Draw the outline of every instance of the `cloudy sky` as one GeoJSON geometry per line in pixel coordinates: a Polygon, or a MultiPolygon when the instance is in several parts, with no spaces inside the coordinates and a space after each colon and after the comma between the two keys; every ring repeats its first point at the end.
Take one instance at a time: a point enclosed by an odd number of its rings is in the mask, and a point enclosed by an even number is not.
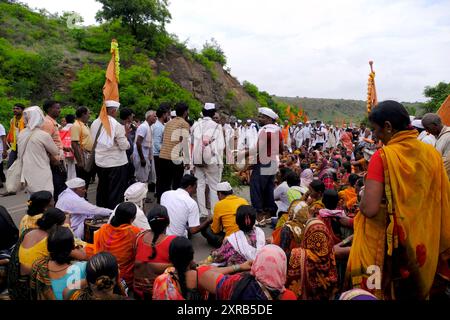
{"type": "MultiPolygon", "coordinates": [[[[188,46],[200,48],[205,41],[215,38],[225,51],[232,73],[240,81],[248,80],[269,93],[284,96],[332,98],[365,99],[369,69],[368,61],[374,59],[379,100],[392,99],[403,101],[424,101],[423,90],[426,85],[434,85],[441,81],[450,82],[450,0],[331,0],[327,1],[279,0],[171,0],[170,7],[172,21],[168,28],[169,32],[177,34],[180,40],[188,40],[188,46]]],[[[94,0],[63,1],[58,0],[21,0],[31,7],[45,8],[51,12],[76,11],[82,15],[86,24],[95,24],[95,14],[102,6],[94,0]]]]}

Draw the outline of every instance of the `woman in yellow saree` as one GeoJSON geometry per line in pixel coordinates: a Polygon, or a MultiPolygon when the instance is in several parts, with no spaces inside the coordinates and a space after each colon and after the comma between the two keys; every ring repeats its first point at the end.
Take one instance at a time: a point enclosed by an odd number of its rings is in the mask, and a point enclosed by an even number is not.
{"type": "Polygon", "coordinates": [[[361,288],[369,291],[381,299],[428,299],[436,274],[448,274],[448,261],[450,250],[450,185],[445,173],[441,156],[433,147],[417,140],[418,132],[412,129],[407,111],[400,103],[393,101],[386,101],[379,104],[368,117],[375,134],[385,145],[372,156],[360,205],[361,212],[355,217],[354,224],[355,233],[347,268],[347,287],[352,288],[361,288]]]}

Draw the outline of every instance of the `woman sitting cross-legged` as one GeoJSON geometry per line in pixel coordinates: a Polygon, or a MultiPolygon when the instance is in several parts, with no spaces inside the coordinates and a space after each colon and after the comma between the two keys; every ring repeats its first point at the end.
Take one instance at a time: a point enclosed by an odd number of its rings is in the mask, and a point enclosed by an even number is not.
{"type": "Polygon", "coordinates": [[[177,236],[166,236],[166,230],[170,222],[167,210],[164,206],[157,205],[148,212],[148,220],[151,230],[146,230],[142,232],[137,236],[136,245],[136,254],[134,270],[134,296],[136,299],[151,300],[153,291],[153,284],[156,277],[164,272],[171,264],[169,257],[169,250],[172,240],[177,236]]]}
{"type": "Polygon", "coordinates": [[[72,252],[75,248],[75,241],[73,233],[69,228],[61,226],[55,226],[50,232],[48,236],[47,245],[49,256],[38,260],[33,265],[30,277],[30,282],[31,296],[32,300],[63,300],[63,292],[68,287],[81,287],[85,285],[86,271],[86,262],[76,262],[72,264],[72,252]]]}
{"type": "Polygon", "coordinates": [[[293,292],[285,288],[287,264],[286,259],[286,255],[280,247],[273,245],[265,245],[258,253],[253,263],[248,262],[242,265],[227,268],[233,268],[237,271],[246,271],[251,264],[251,268],[250,272],[244,272],[230,276],[224,275],[223,271],[215,269],[211,269],[202,273],[199,278],[200,285],[210,293],[216,295],[217,300],[295,300],[296,296],[293,292]]]}
{"type": "Polygon", "coordinates": [[[119,269],[116,258],[111,254],[107,252],[102,252],[95,255],[87,262],[86,273],[87,287],[73,291],[66,290],[65,295],[68,299],[66,300],[123,300],[127,299],[124,288],[121,285],[119,277],[119,269]]]}
{"type": "Polygon", "coordinates": [[[249,260],[254,260],[256,257],[257,251],[263,247],[266,243],[265,234],[260,228],[255,227],[256,215],[256,210],[251,206],[245,205],[238,208],[236,215],[236,223],[240,230],[232,234],[224,240],[224,242],[218,250],[213,251],[211,255],[213,263],[226,266],[241,264],[249,260]]]}

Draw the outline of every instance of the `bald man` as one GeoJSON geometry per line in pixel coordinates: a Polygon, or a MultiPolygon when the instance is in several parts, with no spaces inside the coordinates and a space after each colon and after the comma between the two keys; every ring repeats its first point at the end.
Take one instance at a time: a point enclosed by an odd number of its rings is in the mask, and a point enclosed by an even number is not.
{"type": "Polygon", "coordinates": [[[444,162],[444,166],[446,167],[447,173],[450,178],[450,127],[443,125],[440,117],[437,114],[429,113],[424,116],[422,120],[422,124],[427,131],[435,136],[437,140],[435,146],[438,151],[442,154],[444,162]]]}

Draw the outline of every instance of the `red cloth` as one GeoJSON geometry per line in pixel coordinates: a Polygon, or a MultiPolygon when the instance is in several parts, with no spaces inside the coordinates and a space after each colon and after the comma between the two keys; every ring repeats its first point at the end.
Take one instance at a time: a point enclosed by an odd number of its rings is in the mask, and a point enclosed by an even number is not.
{"type": "Polygon", "coordinates": [[[369,164],[368,168],[367,179],[370,180],[379,181],[377,182],[383,183],[385,182],[384,175],[384,170],[383,163],[379,150],[377,150],[372,157],[369,164]]]}
{"type": "Polygon", "coordinates": [[[152,254],[152,249],[150,245],[143,241],[144,237],[143,236],[138,238],[137,242],[136,261],[144,263],[157,263],[166,264],[170,263],[169,256],[169,248],[172,241],[177,236],[169,236],[160,243],[156,245],[156,255],[154,259],[150,260],[148,259],[152,254]]]}

